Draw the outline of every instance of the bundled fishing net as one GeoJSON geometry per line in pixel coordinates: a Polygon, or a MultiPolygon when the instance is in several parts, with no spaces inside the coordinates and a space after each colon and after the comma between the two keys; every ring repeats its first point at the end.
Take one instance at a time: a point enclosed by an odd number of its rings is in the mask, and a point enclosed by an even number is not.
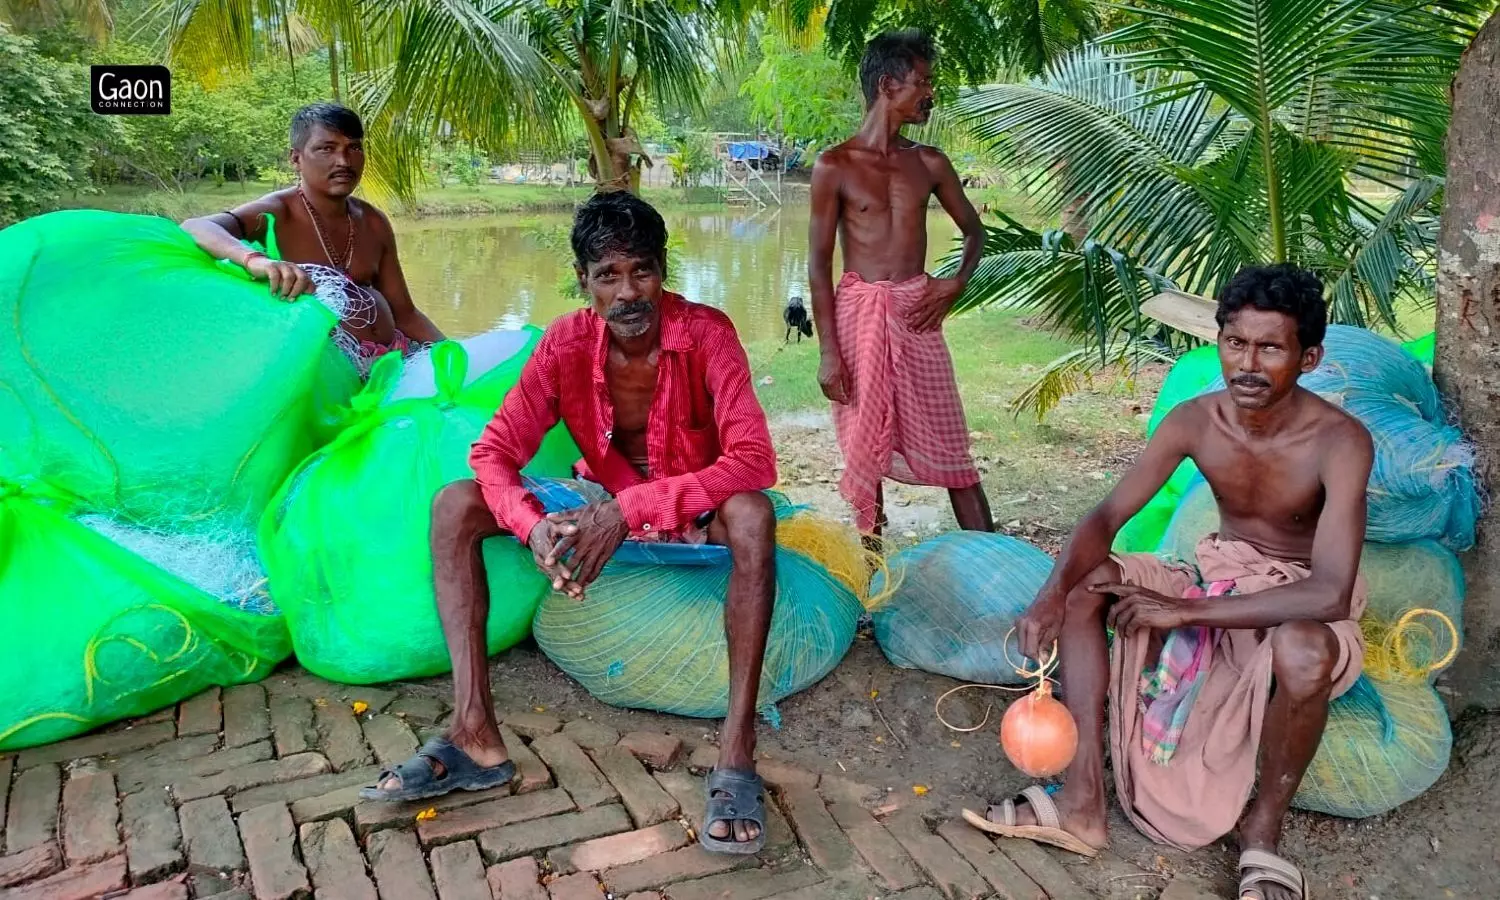
{"type": "MultiPolygon", "coordinates": [[[[1197,473],[1197,467],[1190,461],[1183,461],[1161,490],[1118,532],[1113,548],[1117,552],[1149,552],[1157,547],[1183,494],[1197,473]]],[[[1188,351],[1175,362],[1162,385],[1148,421],[1146,433],[1149,440],[1169,412],[1183,401],[1195,396],[1222,375],[1216,346],[1204,346],[1188,351]]]]}
{"type": "MultiPolygon", "coordinates": [[[[727,548],[626,542],[580,602],[552,593],[539,606],[532,627],[534,638],[550,659],[600,700],[618,707],[646,709],[694,717],[721,718],[727,711],[729,680],[724,615],[731,568],[727,548]],[[641,561],[659,553],[656,564],[641,561]]],[[[758,696],[763,715],[777,723],[774,703],[819,681],[837,666],[852,645],[863,604],[849,583],[861,581],[846,568],[855,557],[858,535],[836,523],[802,525],[805,514],[775,496],[779,520],[775,603],[758,696]],[[827,563],[781,545],[783,529],[803,550],[828,551],[827,563]],[[844,570],[840,576],[831,573],[828,565],[844,570]]]]}
{"type": "Polygon", "coordinates": [[[1027,680],[1016,672],[1015,661],[1023,658],[1011,627],[1031,603],[1050,572],[1054,561],[1046,553],[1021,540],[1004,535],[962,531],[948,533],[894,554],[888,564],[899,585],[873,612],[875,637],[888,660],[897,667],[918,669],[980,684],[1024,684],[1027,680]]]}
{"type": "Polygon", "coordinates": [[[1374,441],[1375,459],[1368,487],[1368,540],[1399,542],[1431,537],[1460,552],[1473,546],[1481,502],[1474,475],[1475,454],[1457,427],[1422,418],[1401,398],[1350,393],[1339,397],[1329,396],[1365,424],[1374,441]]]}
{"type": "MultiPolygon", "coordinates": [[[[262,519],[258,545],[269,577],[272,599],[284,613],[300,663],[320,676],[346,683],[371,683],[443,673],[451,667],[433,595],[429,531],[433,498],[444,485],[474,475],[468,464],[469,451],[494,412],[456,403],[468,364],[460,345],[444,341],[432,349],[437,396],[385,402],[401,373],[402,361],[396,353],[383,356],[373,366],[368,386],[354,401],[354,420],[334,441],[307,459],[288,479],[262,519]]],[[[547,585],[525,548],[508,536],[485,541],[482,550],[492,594],[486,644],[491,654],[526,637],[533,611],[547,585]]],[[[565,475],[579,454],[560,427],[553,430],[527,472],[545,475],[565,475]]]]}
{"type": "MultiPolygon", "coordinates": [[[[459,397],[460,402],[467,406],[492,410],[498,409],[510,388],[518,382],[521,371],[543,333],[541,329],[529,325],[519,329],[497,329],[457,341],[465,350],[468,360],[468,369],[459,397]]],[[[401,377],[390,396],[391,401],[435,396],[437,389],[430,347],[408,356],[401,377]]]]}
{"type": "Polygon", "coordinates": [[[161,531],[130,525],[101,515],[87,515],[76,518],[79,523],[162,569],[235,609],[265,615],[278,614],[268,595],[267,581],[257,555],[253,532],[236,524],[213,527],[209,525],[195,527],[192,531],[161,531]]]}
{"type": "Polygon", "coordinates": [[[1320,395],[1356,393],[1403,400],[1423,418],[1433,422],[1445,421],[1446,415],[1441,398],[1427,369],[1395,341],[1362,328],[1342,325],[1329,325],[1324,340],[1325,358],[1317,369],[1299,378],[1300,385],[1320,395]]]}
{"type": "Polygon", "coordinates": [[[359,385],[356,372],[327,339],[335,316],[317,302],[282,303],[242,271],[217,265],[177,225],[165,219],[94,211],[67,211],[38,216],[0,232],[0,409],[0,466],[45,478],[113,516],[164,528],[217,516],[252,521],[297,462],[330,437],[336,426],[330,411],[347,402],[359,385]]]}
{"type": "Polygon", "coordinates": [[[1406,342],[1401,345],[1404,351],[1422,363],[1424,367],[1430,371],[1433,364],[1435,352],[1435,333],[1431,332],[1426,335],[1406,342]]]}
{"type": "Polygon", "coordinates": [[[0,606],[7,614],[0,646],[0,751],[50,743],[122,718],[147,714],[213,686],[260,680],[291,650],[282,618],[238,611],[126,550],[67,516],[77,501],[38,485],[0,481],[0,606]]]}
{"type": "Polygon", "coordinates": [[[1297,808],[1350,818],[1361,818],[1384,813],[1421,795],[1438,780],[1448,765],[1453,740],[1448,715],[1438,694],[1425,682],[1406,683],[1378,680],[1367,675],[1360,678],[1348,693],[1332,702],[1324,736],[1291,804],[1297,808]]]}

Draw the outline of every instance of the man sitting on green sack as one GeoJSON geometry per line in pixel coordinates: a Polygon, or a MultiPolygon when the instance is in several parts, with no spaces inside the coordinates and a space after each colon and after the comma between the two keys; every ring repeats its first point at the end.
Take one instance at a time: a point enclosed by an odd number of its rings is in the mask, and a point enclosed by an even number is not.
{"type": "Polygon", "coordinates": [[[410,800],[506,784],[516,773],[499,734],[487,675],[485,635],[490,599],[479,545],[492,535],[509,534],[525,540],[554,589],[579,600],[625,539],[727,545],[733,562],[725,613],[731,689],[718,764],[707,780],[707,809],[701,843],[710,851],[757,853],[765,842],[763,783],[754,771],[754,713],[775,593],[775,515],[765,491],[776,481],[775,456],[765,415],[753,391],[747,358],[727,315],[664,290],[667,232],[660,214],[634,194],[599,194],[579,209],[572,233],[577,275],[592,304],[552,322],[498,412],[475,444],[470,459],[476,478],[447,485],[435,498],[431,534],[436,597],[455,676],[455,715],[450,729],[362,793],[368,799],[410,800]],[[582,476],[605,487],[610,498],[548,516],[523,483],[521,470],[538,451],[543,435],[561,419],[583,453],[582,476]]]}

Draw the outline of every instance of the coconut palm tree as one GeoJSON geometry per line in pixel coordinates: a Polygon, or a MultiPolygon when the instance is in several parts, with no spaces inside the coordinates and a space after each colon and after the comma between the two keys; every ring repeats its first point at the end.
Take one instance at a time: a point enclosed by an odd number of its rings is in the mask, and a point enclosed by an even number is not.
{"type": "Polygon", "coordinates": [[[1061,362],[1022,400],[1040,412],[1089,366],[1139,359],[1145,339],[1169,336],[1140,318],[1142,291],[1169,286],[1210,295],[1245,264],[1290,260],[1318,272],[1329,286],[1331,314],[1339,322],[1395,324],[1398,297],[1426,295],[1430,286],[1447,108],[1445,89],[1482,16],[1479,4],[1464,1],[1420,4],[1380,0],[1161,0],[1135,10],[1137,21],[1051,66],[1044,77],[1026,83],[989,86],[964,95],[958,117],[1011,168],[1043,211],[1055,215],[1075,205],[1088,225],[1081,235],[1035,232],[1010,220],[991,230],[986,256],[962,301],[963,307],[997,303],[1037,310],[1057,327],[1091,341],[1098,353],[1061,362]]]}
{"type": "Polygon", "coordinates": [[[601,188],[636,188],[644,155],[631,123],[648,99],[690,108],[700,102],[704,80],[726,49],[744,44],[736,39],[754,9],[753,3],[714,0],[685,4],[671,0],[400,0],[376,4],[347,0],[159,0],[173,58],[191,69],[247,62],[261,51],[289,52],[312,36],[331,50],[336,92],[341,69],[350,99],[371,124],[372,180],[395,194],[410,195],[423,148],[436,139],[465,139],[486,150],[566,143],[569,126],[581,126],[590,148],[590,168],[601,188]]]}

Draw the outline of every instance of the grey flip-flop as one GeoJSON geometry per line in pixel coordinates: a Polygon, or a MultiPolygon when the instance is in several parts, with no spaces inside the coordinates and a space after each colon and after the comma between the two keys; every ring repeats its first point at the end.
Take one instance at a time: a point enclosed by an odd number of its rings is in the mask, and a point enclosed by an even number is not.
{"type": "Polygon", "coordinates": [[[494,767],[482,767],[445,737],[435,737],[427,742],[411,759],[391,769],[382,770],[374,786],[363,788],[360,793],[361,799],[391,801],[419,800],[443,795],[456,790],[479,791],[507,784],[515,777],[515,762],[508,760],[494,767]],[[399,778],[401,787],[387,791],[379,787],[392,777],[399,778]],[[435,768],[429,760],[440,762],[445,770],[441,777],[435,774],[435,768]]]}
{"type": "Polygon", "coordinates": [[[1265,893],[1259,886],[1265,884],[1275,884],[1296,892],[1297,900],[1310,900],[1305,878],[1298,868],[1288,861],[1268,851],[1249,849],[1240,855],[1238,867],[1240,872],[1239,893],[1241,900],[1265,900],[1265,893]]]}
{"type": "Polygon", "coordinates": [[[991,806],[985,817],[966,809],[962,811],[963,818],[971,825],[990,834],[1048,844],[1088,857],[1095,857],[1099,851],[1072,834],[1062,829],[1056,804],[1044,788],[1036,784],[1023,790],[1018,799],[1030,805],[1038,821],[1037,825],[1018,825],[1016,800],[1006,800],[997,806],[991,806]]]}
{"type": "Polygon", "coordinates": [[[707,799],[702,832],[699,837],[700,844],[709,851],[721,853],[747,855],[758,853],[766,844],[766,813],[764,805],[764,782],[755,772],[747,770],[715,769],[707,775],[706,786],[707,799]],[[748,841],[736,841],[731,837],[734,821],[750,821],[758,826],[758,837],[748,841]],[[710,827],[719,822],[727,823],[731,829],[731,836],[726,839],[712,838],[709,833],[710,827]]]}

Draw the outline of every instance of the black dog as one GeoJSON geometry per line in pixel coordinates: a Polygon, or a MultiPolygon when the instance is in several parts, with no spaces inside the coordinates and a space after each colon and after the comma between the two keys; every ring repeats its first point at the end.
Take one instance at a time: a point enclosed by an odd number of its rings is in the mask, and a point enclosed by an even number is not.
{"type": "Polygon", "coordinates": [[[783,312],[783,318],[787,327],[784,343],[790,342],[791,334],[795,331],[799,334],[797,339],[799,343],[804,335],[810,339],[814,334],[812,322],[800,296],[793,296],[789,300],[783,312]]]}

